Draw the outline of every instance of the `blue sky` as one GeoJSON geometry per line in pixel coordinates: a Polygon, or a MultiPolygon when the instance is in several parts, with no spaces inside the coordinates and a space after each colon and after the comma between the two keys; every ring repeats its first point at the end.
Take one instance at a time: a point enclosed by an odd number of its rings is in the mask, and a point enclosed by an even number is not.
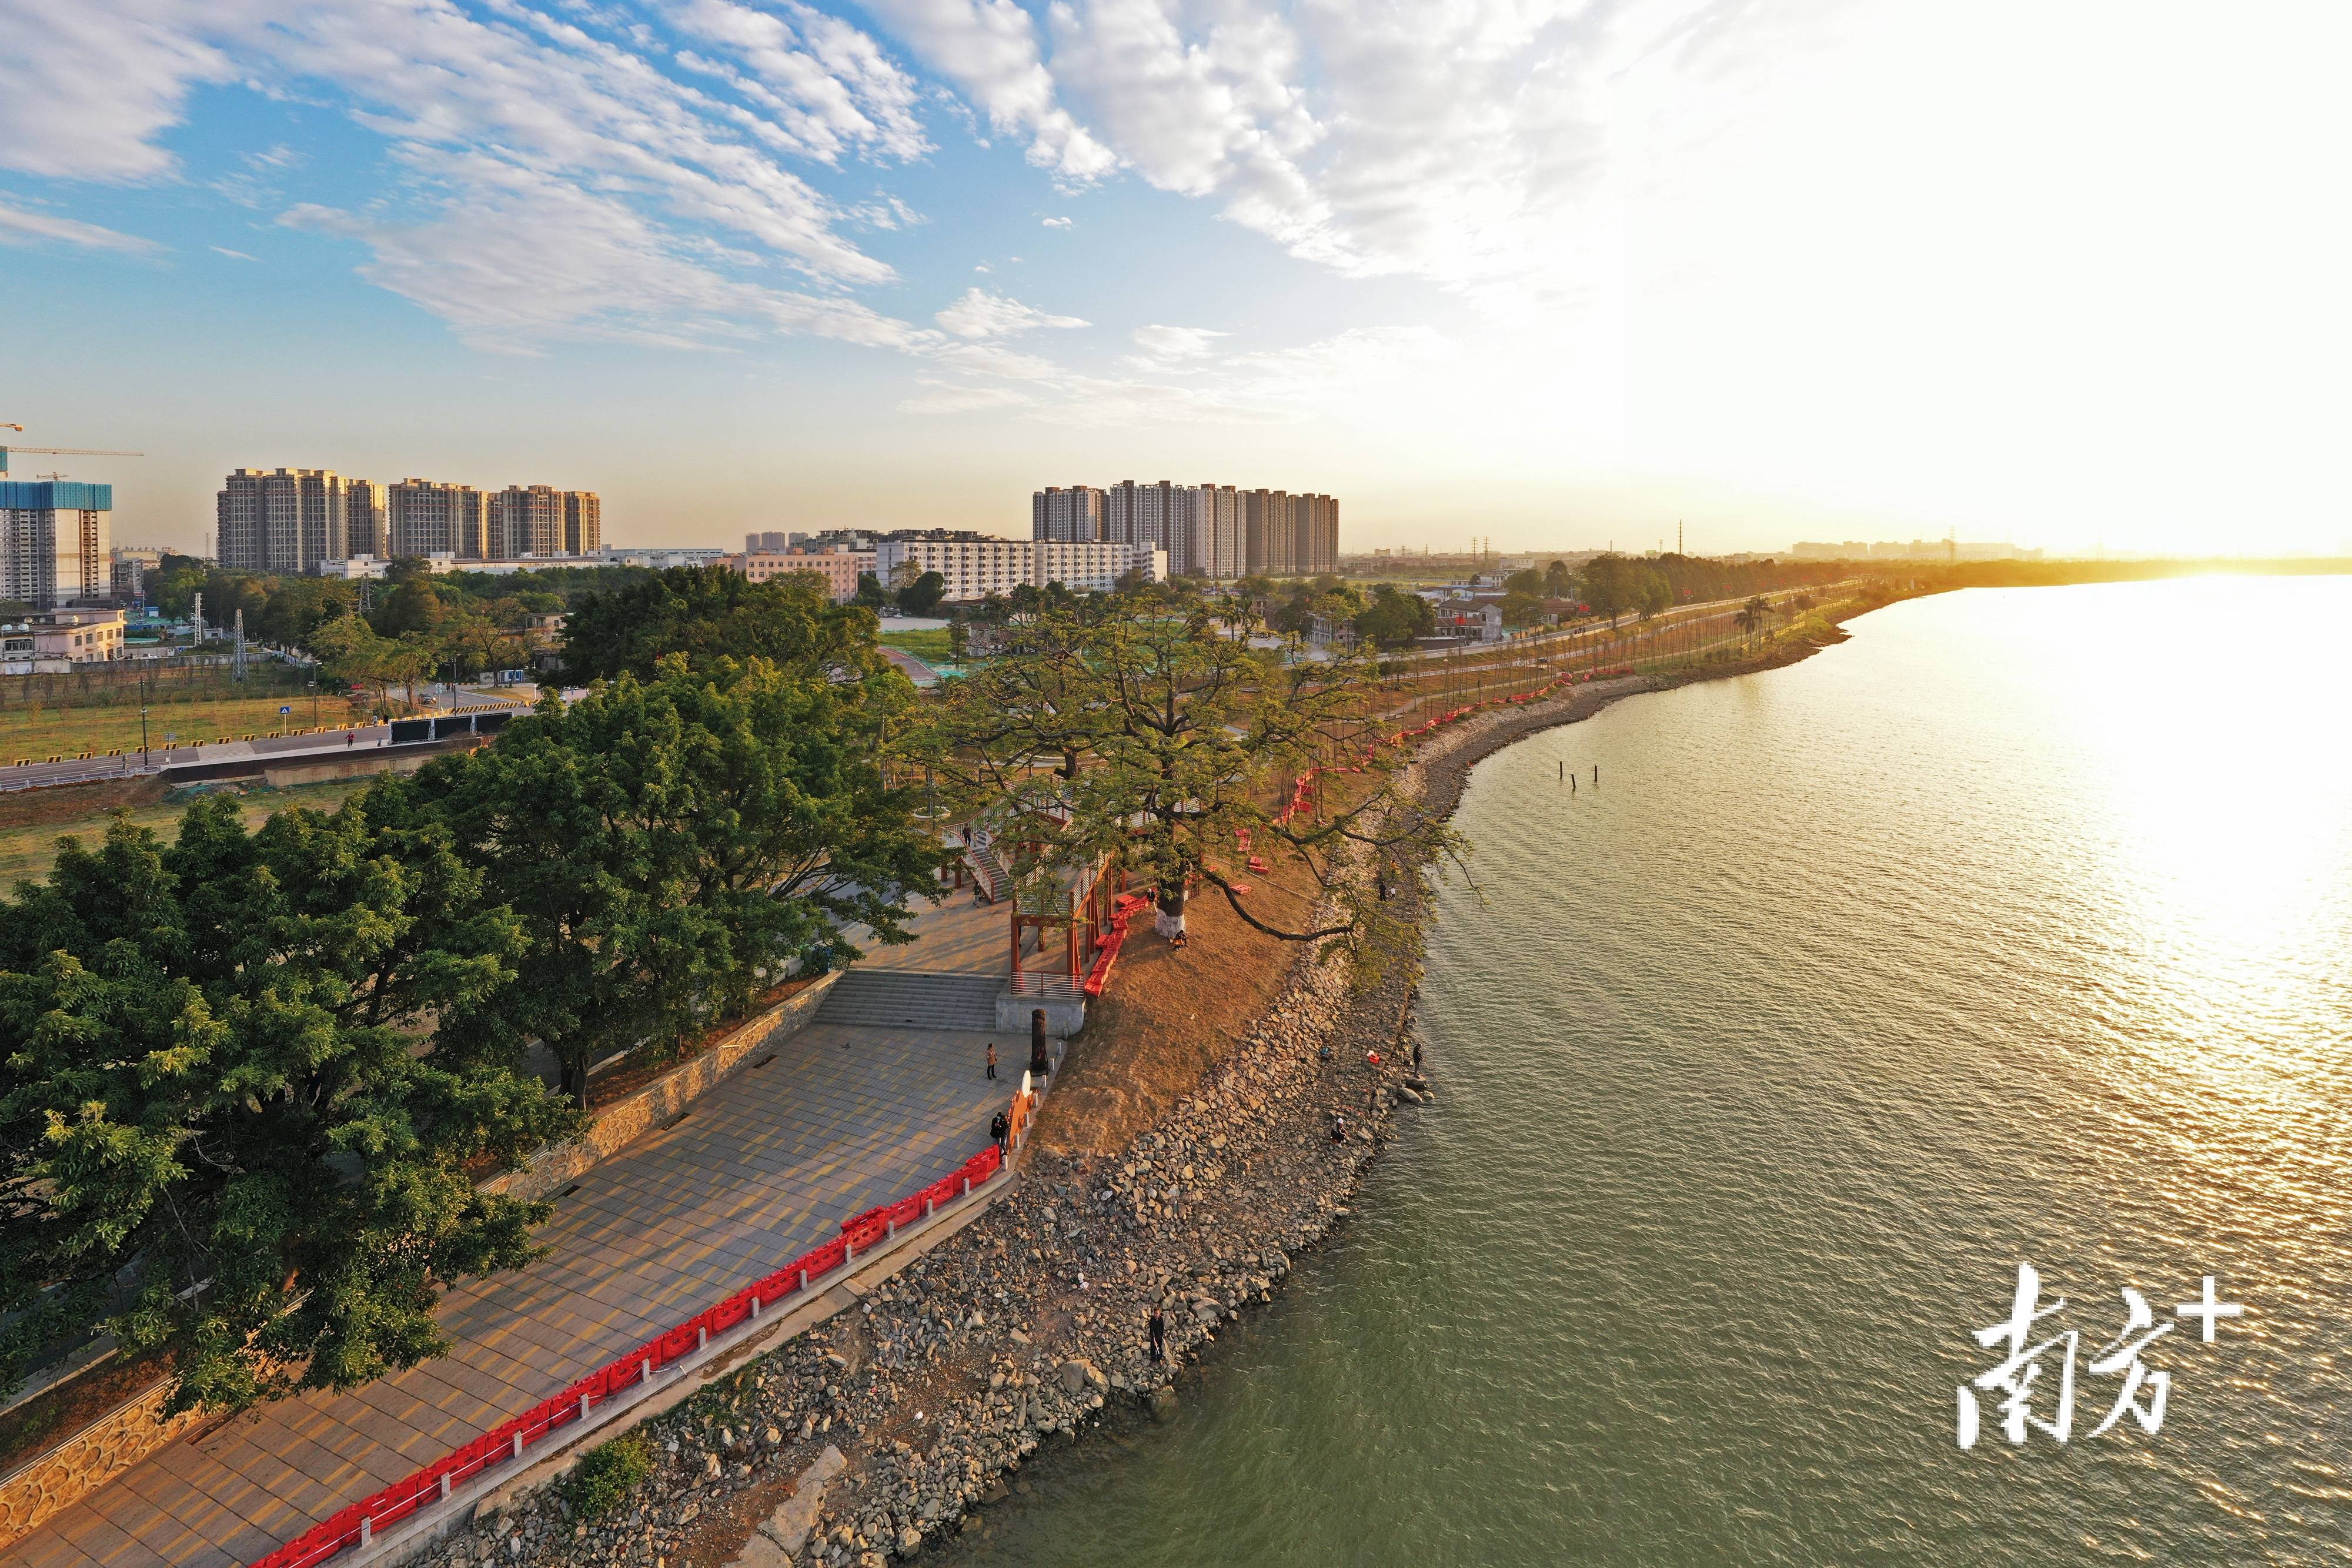
{"type": "Polygon", "coordinates": [[[2352,535],[2340,465],[2347,238],[2326,190],[2352,126],[2324,66],[2347,42],[2340,7],[2256,1],[2219,26],[2183,6],[1996,0],[1944,14],[1846,0],[1428,0],[1415,5],[1238,0],[882,0],[835,6],[734,0],[0,0],[0,364],[26,444],[137,447],[150,456],[70,470],[116,482],[120,538],[194,545],[223,470],[244,464],[598,488],[616,542],[730,542],[747,528],[930,523],[1020,532],[1037,485],[1172,477],[1336,492],[1348,546],[1653,544],[1684,518],[1704,549],[1779,548],[1798,538],[1960,533],[2071,548],[2340,549],[2352,535]]]}

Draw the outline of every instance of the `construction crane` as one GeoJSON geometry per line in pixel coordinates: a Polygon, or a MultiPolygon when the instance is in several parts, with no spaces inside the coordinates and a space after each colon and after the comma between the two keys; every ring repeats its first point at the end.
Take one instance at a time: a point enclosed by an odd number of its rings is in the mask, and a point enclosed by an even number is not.
{"type": "MultiPolygon", "coordinates": [[[[8,457],[11,452],[33,455],[92,455],[116,457],[142,457],[144,453],[112,450],[37,447],[0,445],[0,476],[8,472],[8,457]]],[[[0,422],[0,430],[12,430],[20,433],[25,429],[21,424],[11,422],[0,422]]]]}

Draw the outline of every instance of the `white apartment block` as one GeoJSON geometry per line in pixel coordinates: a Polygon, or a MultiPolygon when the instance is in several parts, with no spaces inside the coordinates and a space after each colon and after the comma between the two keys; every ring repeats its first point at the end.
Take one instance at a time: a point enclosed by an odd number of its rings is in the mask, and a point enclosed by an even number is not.
{"type": "Polygon", "coordinates": [[[886,587],[895,586],[904,567],[915,576],[937,570],[945,580],[945,598],[953,601],[976,601],[992,594],[1007,594],[1023,584],[1042,588],[1055,580],[1074,591],[1108,591],[1125,573],[1141,569],[1151,581],[1166,580],[1170,566],[1164,549],[1108,541],[1052,540],[885,540],[877,542],[875,574],[886,587]]]}

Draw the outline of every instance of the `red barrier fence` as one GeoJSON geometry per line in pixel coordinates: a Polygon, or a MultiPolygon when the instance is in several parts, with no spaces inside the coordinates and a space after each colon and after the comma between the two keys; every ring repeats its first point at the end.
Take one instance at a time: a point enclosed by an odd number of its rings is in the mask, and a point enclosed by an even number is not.
{"type": "Polygon", "coordinates": [[[331,1517],[250,1564],[248,1568],[312,1568],[349,1548],[371,1542],[374,1532],[442,1500],[493,1466],[524,1458],[526,1449],[554,1431],[587,1417],[593,1406],[649,1379],[654,1371],[701,1350],[712,1336],[721,1334],[849,1262],[854,1256],[992,1177],[1003,1162],[993,1143],[950,1175],[914,1194],[843,1222],[842,1234],[578,1381],[531,1409],[478,1437],[438,1460],[331,1517]]]}

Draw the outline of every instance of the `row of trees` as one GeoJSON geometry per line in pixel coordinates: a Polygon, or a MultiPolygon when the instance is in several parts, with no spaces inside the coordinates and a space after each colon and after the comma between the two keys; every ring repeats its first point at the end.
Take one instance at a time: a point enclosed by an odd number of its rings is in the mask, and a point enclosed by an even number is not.
{"type": "Polygon", "coordinates": [[[289,809],[250,832],[225,799],[191,805],[172,841],[119,820],[94,847],[66,840],[52,873],[0,905],[0,1389],[74,1338],[110,1331],[128,1352],[169,1354],[176,1405],[234,1407],[303,1387],[347,1388],[446,1349],[433,1311],[448,1280],[522,1264],[545,1207],[481,1193],[475,1177],[575,1128],[593,1063],[631,1048],[672,1046],[745,1004],[812,950],[845,951],[847,927],[903,940],[911,899],[933,884],[940,856],[882,758],[908,724],[913,691],[875,652],[873,617],[799,586],[688,571],[588,599],[576,618],[590,628],[656,623],[649,636],[568,648],[596,686],[569,707],[551,698],[483,750],[380,780],[333,812],[289,809]],[[551,1095],[524,1066],[534,1043],[555,1056],[562,1092],[551,1095]]]}

